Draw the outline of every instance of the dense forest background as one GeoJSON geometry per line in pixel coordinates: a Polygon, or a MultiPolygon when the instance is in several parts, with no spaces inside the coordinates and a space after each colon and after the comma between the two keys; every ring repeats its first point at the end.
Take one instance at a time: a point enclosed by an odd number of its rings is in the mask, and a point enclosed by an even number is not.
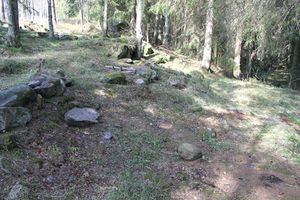
{"type": "MultiPolygon", "coordinates": [[[[193,0],[176,0],[172,1],[148,0],[141,1],[133,0],[50,0],[18,0],[19,7],[18,12],[20,20],[35,21],[47,21],[50,15],[54,24],[62,22],[81,24],[81,32],[90,32],[101,33],[107,36],[112,36],[121,29],[127,30],[133,37],[136,33],[137,5],[141,4],[140,10],[142,14],[141,29],[143,39],[153,45],[161,45],[176,52],[202,60],[202,66],[215,73],[220,73],[226,76],[245,79],[254,78],[265,82],[269,81],[278,86],[287,86],[293,88],[300,88],[300,69],[299,64],[300,50],[299,37],[300,17],[299,12],[300,8],[298,0],[253,0],[249,1],[243,0],[228,0],[224,1],[214,0],[205,1],[193,0]],[[50,9],[52,14],[48,15],[50,9]]],[[[1,16],[2,22],[9,18],[9,13],[4,12],[5,0],[1,0],[1,16]]]]}

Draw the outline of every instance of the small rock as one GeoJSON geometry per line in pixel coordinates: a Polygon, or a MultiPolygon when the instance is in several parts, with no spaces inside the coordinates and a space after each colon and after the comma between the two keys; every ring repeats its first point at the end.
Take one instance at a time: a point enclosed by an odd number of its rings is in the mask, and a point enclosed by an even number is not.
{"type": "Polygon", "coordinates": [[[18,85],[5,90],[0,91],[0,107],[11,107],[24,106],[36,100],[36,94],[32,89],[32,88],[27,85],[23,84],[22,85],[18,85]]]}
{"type": "Polygon", "coordinates": [[[134,64],[133,60],[129,58],[130,59],[126,59],[125,62],[127,64],[134,64]]]}
{"type": "Polygon", "coordinates": [[[108,143],[113,139],[113,136],[111,132],[109,131],[105,131],[103,137],[103,142],[107,144],[108,143]]]}
{"type": "Polygon", "coordinates": [[[25,126],[32,118],[32,116],[29,109],[21,107],[0,107],[0,131],[7,130],[7,129],[16,127],[25,126]]]}
{"type": "Polygon", "coordinates": [[[202,157],[202,153],[200,148],[192,144],[188,143],[182,143],[178,148],[178,152],[182,159],[183,158],[185,160],[192,161],[198,159],[202,157]]]}
{"type": "Polygon", "coordinates": [[[179,89],[183,89],[186,88],[186,85],[180,81],[178,80],[170,80],[168,81],[170,85],[179,89]]]}
{"type": "Polygon", "coordinates": [[[136,74],[144,78],[150,83],[154,81],[154,80],[158,80],[158,75],[156,71],[157,70],[150,69],[152,68],[145,66],[141,66],[143,67],[139,67],[136,71],[136,74]]]}
{"type": "Polygon", "coordinates": [[[145,83],[146,82],[142,79],[137,79],[135,82],[135,84],[140,85],[144,85],[145,83]]]}
{"type": "Polygon", "coordinates": [[[109,72],[111,73],[107,73],[103,78],[103,82],[111,84],[126,84],[127,81],[126,78],[125,74],[124,74],[120,72],[109,72]]]}
{"type": "Polygon", "coordinates": [[[86,178],[88,178],[90,176],[89,172],[86,172],[82,175],[86,178]]]}
{"type": "Polygon", "coordinates": [[[55,180],[54,176],[51,175],[47,177],[46,180],[48,183],[53,183],[55,180]]]}
{"type": "Polygon", "coordinates": [[[66,113],[65,114],[65,120],[68,125],[72,126],[76,126],[81,127],[92,124],[98,123],[98,120],[97,120],[100,116],[100,115],[95,109],[89,108],[74,108],[72,109],[66,113]]]}
{"type": "Polygon", "coordinates": [[[25,186],[21,184],[19,183],[21,182],[17,182],[11,189],[8,195],[7,200],[22,200],[29,199],[29,189],[25,186]]]}

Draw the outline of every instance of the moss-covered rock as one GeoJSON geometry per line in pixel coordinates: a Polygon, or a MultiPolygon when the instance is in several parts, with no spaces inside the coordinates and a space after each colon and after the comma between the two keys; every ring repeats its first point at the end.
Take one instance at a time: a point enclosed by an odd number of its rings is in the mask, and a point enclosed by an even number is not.
{"type": "Polygon", "coordinates": [[[17,147],[17,138],[15,134],[7,133],[3,133],[5,134],[0,134],[0,151],[11,151],[17,147]]]}
{"type": "Polygon", "coordinates": [[[105,74],[105,76],[104,76],[102,81],[106,83],[113,84],[126,84],[127,81],[126,78],[125,74],[124,74],[120,72],[114,72],[116,71],[105,74]]]}

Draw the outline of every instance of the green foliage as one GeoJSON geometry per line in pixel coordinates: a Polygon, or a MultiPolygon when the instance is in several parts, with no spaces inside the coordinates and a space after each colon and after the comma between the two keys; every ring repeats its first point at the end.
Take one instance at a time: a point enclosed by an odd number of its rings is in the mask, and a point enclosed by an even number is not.
{"type": "Polygon", "coordinates": [[[28,63],[20,61],[13,60],[9,59],[5,59],[0,61],[0,73],[7,74],[17,74],[21,73],[28,67],[28,63]]]}

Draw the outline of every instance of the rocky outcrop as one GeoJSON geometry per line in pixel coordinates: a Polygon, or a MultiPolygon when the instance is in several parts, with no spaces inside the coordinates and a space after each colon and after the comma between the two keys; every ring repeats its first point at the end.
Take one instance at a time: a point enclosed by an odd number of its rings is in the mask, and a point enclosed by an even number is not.
{"type": "Polygon", "coordinates": [[[18,85],[5,90],[0,91],[0,107],[7,107],[24,106],[28,104],[36,99],[36,94],[30,86],[23,84],[22,85],[18,85]]]}
{"type": "Polygon", "coordinates": [[[32,76],[28,84],[37,94],[39,94],[45,98],[49,98],[55,96],[59,96],[63,95],[64,92],[66,87],[65,83],[61,77],[57,76],[53,76],[49,74],[45,73],[39,73],[32,76]]]}

